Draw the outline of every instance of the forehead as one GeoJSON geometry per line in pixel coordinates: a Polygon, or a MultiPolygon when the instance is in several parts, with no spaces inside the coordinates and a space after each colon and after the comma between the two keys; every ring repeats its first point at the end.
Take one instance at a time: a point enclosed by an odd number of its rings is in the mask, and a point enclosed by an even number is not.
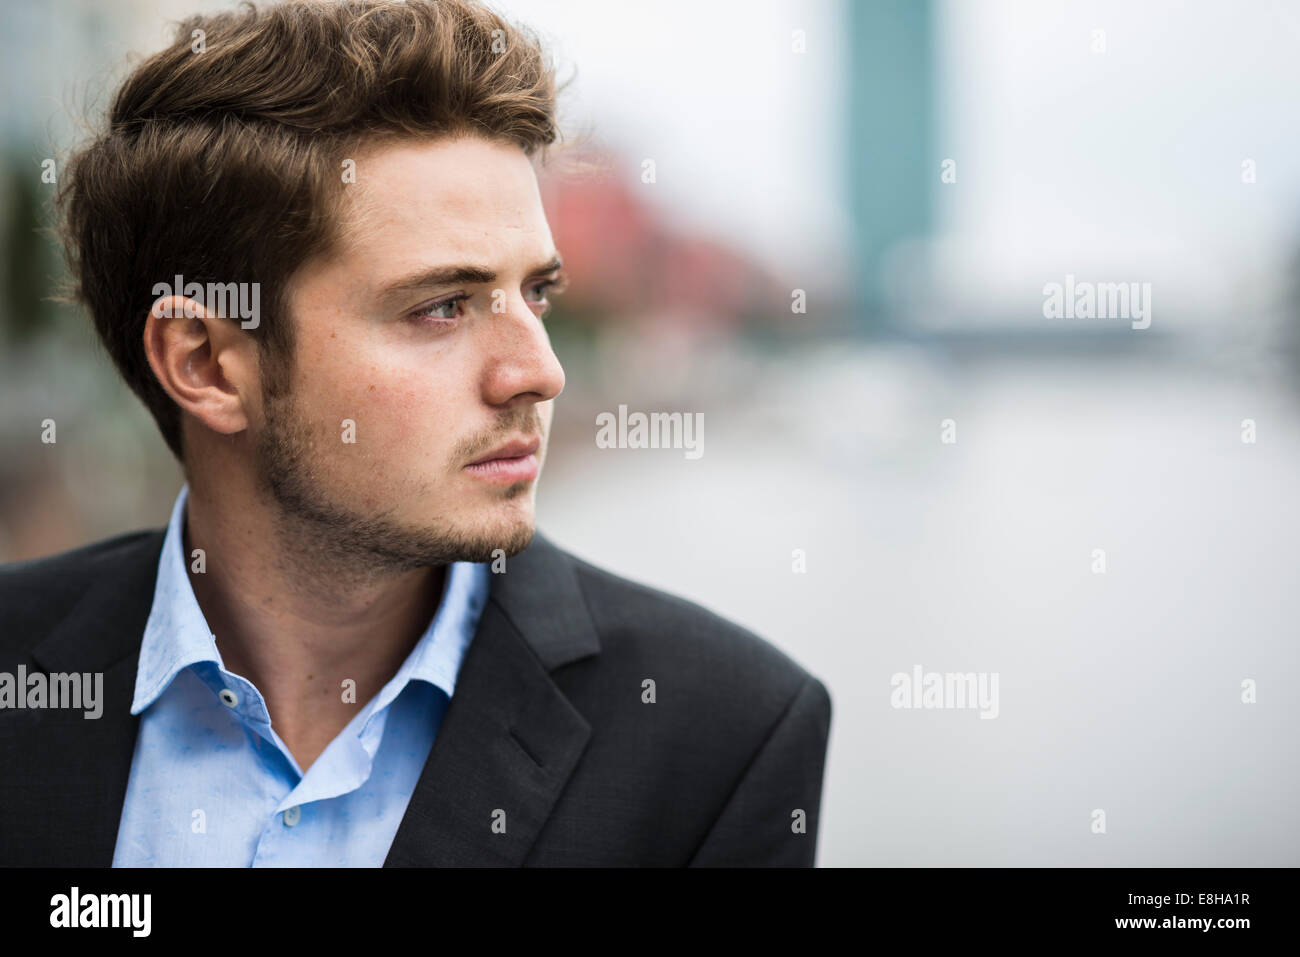
{"type": "Polygon", "coordinates": [[[356,156],[356,183],[348,185],[343,219],[349,253],[371,263],[382,258],[385,273],[432,260],[471,261],[495,267],[518,255],[531,259],[550,250],[551,240],[532,163],[519,146],[472,136],[449,139],[394,142],[374,147],[356,156]]]}

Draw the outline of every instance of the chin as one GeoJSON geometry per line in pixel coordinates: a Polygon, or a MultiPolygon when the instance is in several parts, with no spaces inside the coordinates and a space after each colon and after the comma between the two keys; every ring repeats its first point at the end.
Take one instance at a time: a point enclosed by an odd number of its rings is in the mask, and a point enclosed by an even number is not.
{"type": "Polygon", "coordinates": [[[535,534],[535,520],[530,501],[522,508],[509,507],[493,510],[496,514],[486,514],[472,536],[480,541],[489,555],[484,561],[494,557],[490,553],[497,549],[503,550],[508,557],[515,555],[528,546],[535,534]]]}

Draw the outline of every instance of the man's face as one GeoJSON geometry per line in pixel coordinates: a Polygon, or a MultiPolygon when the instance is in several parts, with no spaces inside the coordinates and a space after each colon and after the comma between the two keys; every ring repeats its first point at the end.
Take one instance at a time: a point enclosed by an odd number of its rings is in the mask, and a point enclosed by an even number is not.
{"type": "Polygon", "coordinates": [[[294,278],[291,308],[296,334],[292,379],[283,395],[264,391],[265,413],[257,439],[259,475],[291,523],[314,546],[378,571],[460,560],[487,561],[498,547],[511,556],[527,545],[533,535],[536,477],[544,460],[555,397],[565,379],[542,322],[559,265],[530,161],[518,147],[472,137],[385,145],[358,154],[344,226],[347,241],[337,253],[306,264],[294,278]],[[500,451],[513,458],[488,465],[472,465],[500,451]],[[539,442],[531,457],[505,445],[539,442]]]}

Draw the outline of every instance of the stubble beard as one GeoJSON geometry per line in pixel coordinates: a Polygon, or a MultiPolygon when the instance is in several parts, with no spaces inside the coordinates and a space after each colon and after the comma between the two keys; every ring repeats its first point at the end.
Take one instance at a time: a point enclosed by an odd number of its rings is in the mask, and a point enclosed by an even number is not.
{"type": "MultiPolygon", "coordinates": [[[[415,528],[392,520],[391,509],[372,515],[360,514],[331,495],[327,486],[328,471],[319,464],[320,453],[306,418],[301,415],[291,394],[263,395],[266,419],[256,448],[258,483],[276,505],[275,533],[284,547],[283,552],[313,574],[343,580],[370,581],[419,568],[464,562],[486,562],[520,553],[534,536],[534,522],[520,518],[496,528],[460,529],[437,517],[415,528]]],[[[531,484],[522,482],[501,491],[502,502],[531,493],[531,484]]]]}

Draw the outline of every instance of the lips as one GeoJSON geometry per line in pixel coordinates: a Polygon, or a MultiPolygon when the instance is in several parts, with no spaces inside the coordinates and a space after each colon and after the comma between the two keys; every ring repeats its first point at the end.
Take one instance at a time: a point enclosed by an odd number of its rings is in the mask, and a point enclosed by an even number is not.
{"type": "Polygon", "coordinates": [[[505,459],[519,459],[535,454],[540,446],[540,438],[514,440],[470,463],[469,466],[479,466],[493,461],[505,459]]]}
{"type": "Polygon", "coordinates": [[[523,440],[516,440],[503,445],[472,463],[465,466],[464,471],[473,477],[494,485],[507,486],[536,479],[540,466],[535,454],[540,446],[540,438],[523,440]]]}

